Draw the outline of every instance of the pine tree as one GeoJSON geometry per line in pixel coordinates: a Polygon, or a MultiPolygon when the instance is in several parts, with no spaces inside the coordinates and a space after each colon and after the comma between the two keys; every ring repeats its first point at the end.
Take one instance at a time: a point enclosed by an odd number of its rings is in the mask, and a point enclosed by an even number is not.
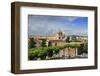
{"type": "Polygon", "coordinates": [[[66,40],[66,42],[70,43],[70,37],[67,37],[66,40]]]}
{"type": "Polygon", "coordinates": [[[48,43],[48,46],[52,46],[52,44],[50,40],[48,43]]]}
{"type": "Polygon", "coordinates": [[[35,48],[36,47],[36,43],[33,37],[32,39],[31,37],[30,42],[30,48],[35,48]]]}
{"type": "Polygon", "coordinates": [[[43,39],[41,45],[42,47],[46,47],[46,39],[43,39]]]}

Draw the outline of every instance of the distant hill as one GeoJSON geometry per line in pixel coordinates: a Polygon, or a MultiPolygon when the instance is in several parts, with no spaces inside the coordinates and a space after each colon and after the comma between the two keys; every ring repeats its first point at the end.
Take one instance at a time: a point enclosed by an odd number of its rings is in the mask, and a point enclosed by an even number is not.
{"type": "Polygon", "coordinates": [[[87,35],[68,35],[66,36],[75,37],[85,36],[87,35]]]}

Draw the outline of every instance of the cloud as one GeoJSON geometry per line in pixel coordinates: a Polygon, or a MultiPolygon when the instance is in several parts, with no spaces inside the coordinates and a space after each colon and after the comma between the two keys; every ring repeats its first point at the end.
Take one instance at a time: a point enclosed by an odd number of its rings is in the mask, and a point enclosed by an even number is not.
{"type": "Polygon", "coordinates": [[[77,19],[79,18],[77,17],[76,17],[72,16],[74,17],[70,16],[66,18],[68,19],[67,20],[71,22],[77,19]]]}
{"type": "Polygon", "coordinates": [[[77,27],[76,26],[73,22],[73,21],[78,19],[78,17],[70,17],[56,16],[43,16],[29,15],[28,18],[28,22],[29,20],[28,25],[28,34],[31,35],[46,35],[51,34],[57,32],[61,30],[61,31],[65,32],[66,35],[73,34],[77,34],[81,31],[83,30],[83,34],[84,33],[84,29],[80,28],[82,29],[77,29],[79,28],[77,27]]]}

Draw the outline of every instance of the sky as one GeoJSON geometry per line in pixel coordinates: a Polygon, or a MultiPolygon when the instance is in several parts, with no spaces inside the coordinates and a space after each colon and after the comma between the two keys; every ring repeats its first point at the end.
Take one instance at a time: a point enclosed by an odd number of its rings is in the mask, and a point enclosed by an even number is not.
{"type": "Polygon", "coordinates": [[[88,32],[88,17],[84,17],[72,16],[52,16],[38,15],[28,15],[28,35],[34,35],[32,36],[37,35],[39,35],[44,36],[52,34],[60,31],[64,32],[66,36],[71,35],[80,35],[84,36],[84,35],[86,36],[88,32]]]}

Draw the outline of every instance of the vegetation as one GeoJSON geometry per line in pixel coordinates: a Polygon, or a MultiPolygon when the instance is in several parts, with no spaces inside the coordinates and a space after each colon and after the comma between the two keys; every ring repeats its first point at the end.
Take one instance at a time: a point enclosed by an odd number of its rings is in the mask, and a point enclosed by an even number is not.
{"type": "Polygon", "coordinates": [[[46,47],[46,39],[43,39],[41,45],[42,47],[46,47]]]}
{"type": "Polygon", "coordinates": [[[28,48],[35,48],[36,47],[36,43],[33,37],[32,39],[31,37],[30,42],[30,47],[28,48]]]}
{"type": "Polygon", "coordinates": [[[70,43],[70,37],[67,37],[66,40],[66,42],[70,43]]]}
{"type": "Polygon", "coordinates": [[[52,46],[52,44],[50,40],[48,43],[48,46],[52,46]]]}
{"type": "Polygon", "coordinates": [[[84,46],[83,51],[84,53],[88,53],[88,43],[85,43],[84,46]]]}
{"type": "Polygon", "coordinates": [[[46,55],[47,57],[51,57],[55,54],[58,54],[60,50],[61,50],[68,47],[75,48],[81,47],[80,46],[80,44],[67,44],[63,46],[55,46],[43,47],[35,48],[31,48],[27,51],[29,51],[28,54],[29,58],[28,56],[29,60],[35,60],[36,59],[37,60],[39,58],[42,60],[46,59],[46,55]]]}
{"type": "Polygon", "coordinates": [[[77,42],[77,40],[76,36],[72,36],[71,42],[72,41],[73,42],[77,42]]]}
{"type": "Polygon", "coordinates": [[[79,50],[78,54],[88,53],[88,43],[83,43],[85,44],[80,44],[80,47],[77,49],[79,50]]]}
{"type": "Polygon", "coordinates": [[[72,38],[72,42],[73,40],[74,42],[78,40],[77,39],[74,35],[72,38]]]}

